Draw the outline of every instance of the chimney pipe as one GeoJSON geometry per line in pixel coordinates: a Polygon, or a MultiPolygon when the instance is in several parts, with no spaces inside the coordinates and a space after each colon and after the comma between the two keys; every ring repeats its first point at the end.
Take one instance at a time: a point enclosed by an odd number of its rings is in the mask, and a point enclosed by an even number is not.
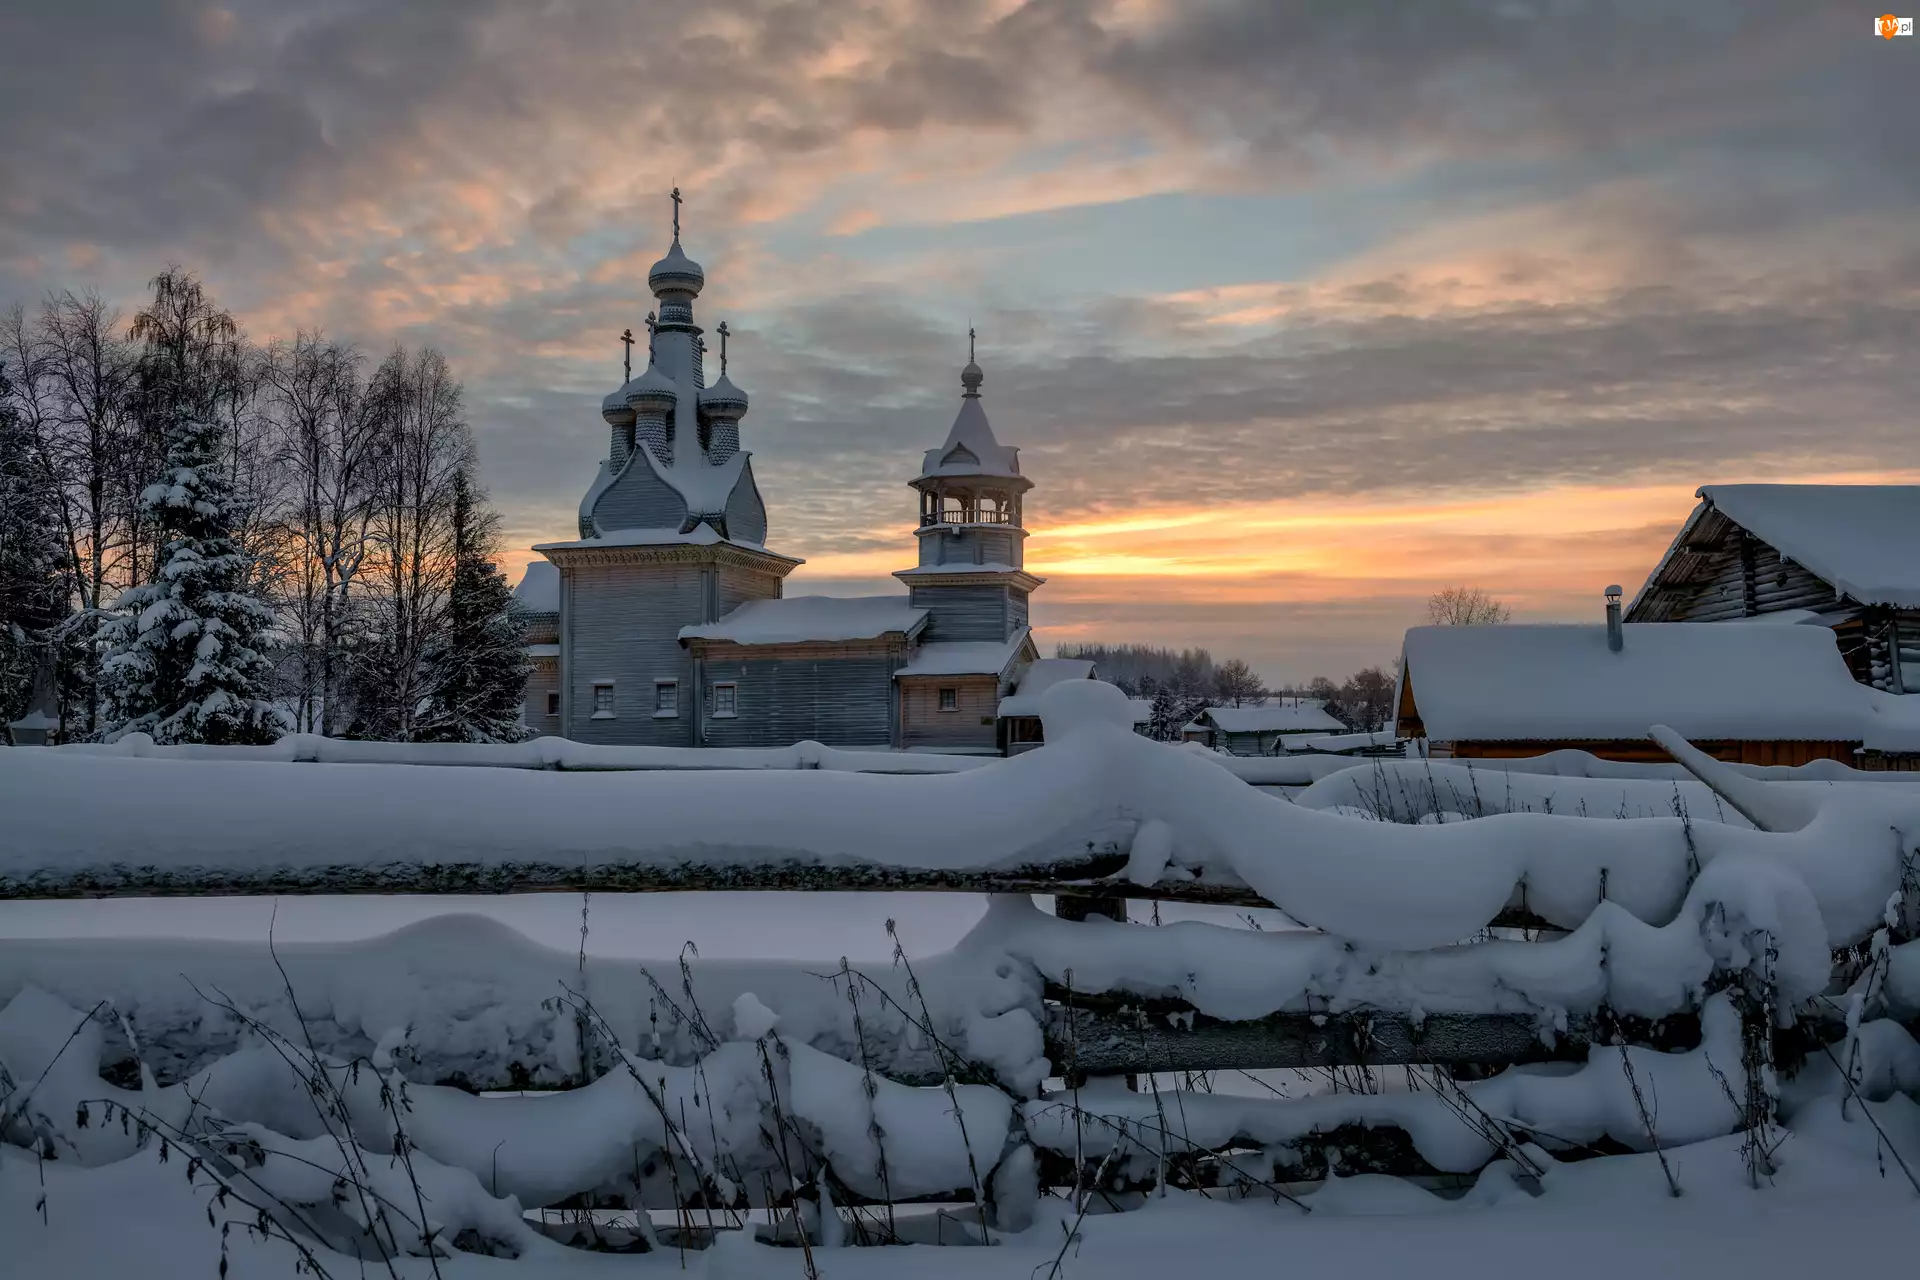
{"type": "Polygon", "coordinates": [[[1618,584],[1609,586],[1605,589],[1607,637],[1609,651],[1620,652],[1623,648],[1624,639],[1621,617],[1621,588],[1618,584]]]}

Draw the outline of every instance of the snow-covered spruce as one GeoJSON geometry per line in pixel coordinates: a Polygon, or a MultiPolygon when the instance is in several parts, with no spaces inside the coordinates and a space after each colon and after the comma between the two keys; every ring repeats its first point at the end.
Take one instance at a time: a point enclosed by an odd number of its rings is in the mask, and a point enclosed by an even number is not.
{"type": "Polygon", "coordinates": [[[520,719],[528,665],[524,644],[524,622],[515,605],[512,590],[491,559],[494,519],[464,468],[456,476],[450,517],[455,567],[449,590],[445,628],[428,642],[423,660],[428,693],[415,721],[414,738],[424,742],[514,743],[531,735],[520,719]]]}
{"type": "Polygon", "coordinates": [[[236,520],[232,488],[222,463],[223,427],[209,415],[184,410],[169,424],[166,469],[140,496],[140,510],[158,529],[165,542],[154,579],[123,592],[97,636],[107,650],[101,674],[109,706],[109,736],[142,731],[158,742],[270,743],[289,725],[270,697],[264,635],[273,622],[272,609],[253,592],[252,559],[231,536],[236,520]]]}

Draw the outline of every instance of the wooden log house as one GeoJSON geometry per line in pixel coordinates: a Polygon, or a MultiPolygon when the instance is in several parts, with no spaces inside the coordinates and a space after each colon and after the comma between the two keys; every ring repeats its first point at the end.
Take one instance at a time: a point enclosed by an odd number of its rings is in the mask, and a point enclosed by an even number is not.
{"type": "Polygon", "coordinates": [[[1920,534],[1920,485],[1707,485],[1698,490],[1699,503],[1625,613],[1626,622],[1723,622],[1795,611],[1830,628],[1856,681],[1893,693],[1920,693],[1920,555],[1914,541],[1920,534]]]}
{"type": "MultiPolygon", "coordinates": [[[[1626,622],[1727,622],[1759,617],[1791,617],[1829,628],[1854,680],[1892,695],[1920,695],[1920,555],[1914,541],[1920,534],[1920,485],[1705,485],[1696,492],[1699,502],[1625,613],[1626,622]]],[[[1920,768],[1911,731],[1883,729],[1878,738],[1869,730],[1862,763],[1869,767],[1920,768]]],[[[1920,722],[1920,699],[1906,715],[1881,718],[1920,722]]]]}
{"type": "Polygon", "coordinates": [[[1617,594],[1608,625],[1417,626],[1405,634],[1396,701],[1399,736],[1422,741],[1434,758],[1515,758],[1574,748],[1610,760],[1666,762],[1669,755],[1647,736],[1651,725],[1668,725],[1717,759],[1758,765],[1799,765],[1821,758],[1857,765],[1873,693],[1856,684],[1825,629],[1788,624],[1619,624],[1617,594]]]}

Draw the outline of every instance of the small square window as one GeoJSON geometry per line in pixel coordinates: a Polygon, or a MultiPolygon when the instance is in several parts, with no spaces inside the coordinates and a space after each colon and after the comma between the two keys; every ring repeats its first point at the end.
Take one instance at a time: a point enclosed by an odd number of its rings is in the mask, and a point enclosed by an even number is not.
{"type": "Polygon", "coordinates": [[[545,713],[547,717],[557,717],[559,713],[560,696],[557,691],[550,691],[545,694],[545,713]]]}
{"type": "Polygon", "coordinates": [[[678,680],[655,681],[655,718],[676,718],[679,712],[678,680]]]}
{"type": "Polygon", "coordinates": [[[592,719],[609,719],[616,718],[614,686],[612,682],[597,682],[592,685],[592,719]]]}
{"type": "Polygon", "coordinates": [[[942,712],[958,712],[958,689],[951,687],[943,687],[938,689],[938,710],[942,712]]]}
{"type": "Polygon", "coordinates": [[[712,697],[713,717],[718,718],[731,718],[737,716],[737,682],[719,682],[712,686],[712,697]]]}

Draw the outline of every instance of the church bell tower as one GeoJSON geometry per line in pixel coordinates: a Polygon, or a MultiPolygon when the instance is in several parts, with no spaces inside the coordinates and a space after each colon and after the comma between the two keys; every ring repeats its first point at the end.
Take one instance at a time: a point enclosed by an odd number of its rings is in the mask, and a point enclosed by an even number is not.
{"type": "Polygon", "coordinates": [[[1020,472],[1017,448],[999,444],[983,408],[981,392],[984,376],[973,354],[974,331],[969,330],[969,361],[961,373],[962,403],[944,444],[925,453],[921,473],[909,483],[919,493],[918,565],[893,575],[908,586],[912,605],[930,609],[927,641],[1006,641],[1029,626],[1029,596],[1044,581],[1024,569],[1023,502],[1033,483],[1020,472]]]}

